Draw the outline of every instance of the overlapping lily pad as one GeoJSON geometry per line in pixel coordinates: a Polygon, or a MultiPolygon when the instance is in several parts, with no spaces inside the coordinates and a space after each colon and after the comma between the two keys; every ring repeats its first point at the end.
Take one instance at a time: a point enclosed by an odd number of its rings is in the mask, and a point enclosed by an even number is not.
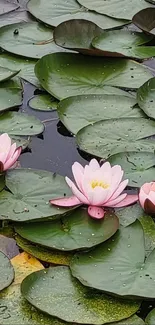
{"type": "Polygon", "coordinates": [[[15,3],[11,3],[5,0],[1,0],[0,13],[0,15],[10,12],[18,8],[19,7],[18,3],[17,6],[15,3]]]}
{"type": "Polygon", "coordinates": [[[28,253],[42,261],[46,262],[47,263],[59,265],[69,265],[71,259],[73,255],[73,252],[66,252],[55,250],[50,249],[34,244],[18,235],[16,235],[16,241],[18,245],[23,251],[28,253]]]}
{"type": "Polygon", "coordinates": [[[133,89],[138,88],[146,81],[152,77],[152,75],[150,71],[142,65],[130,60],[123,60],[119,58],[114,60],[110,58],[105,58],[85,56],[77,54],[63,53],[54,53],[45,56],[38,61],[35,67],[35,73],[41,84],[50,94],[59,99],[63,99],[70,96],[85,94],[103,94],[107,93],[105,86],[121,87],[126,88],[131,88],[133,89]]]}
{"type": "MultiPolygon", "coordinates": [[[[3,67],[3,64],[0,63],[0,82],[3,82],[12,78],[18,74],[19,72],[19,67],[18,69],[17,67],[18,70],[15,71],[15,70],[11,70],[11,68],[3,67]]],[[[16,67],[12,68],[14,69],[16,67]]]]}
{"type": "Polygon", "coordinates": [[[29,105],[32,109],[44,111],[49,111],[57,109],[58,101],[53,97],[48,94],[42,94],[32,97],[29,101],[29,105]]]}
{"type": "Polygon", "coordinates": [[[36,64],[37,60],[28,59],[15,56],[10,54],[5,53],[1,53],[3,54],[0,54],[0,66],[4,66],[3,67],[11,70],[15,70],[15,69],[19,71],[20,69],[18,76],[33,84],[38,87],[40,87],[40,85],[36,77],[35,78],[34,70],[35,62],[36,64]]]}
{"type": "Polygon", "coordinates": [[[2,48],[7,51],[21,56],[38,59],[47,54],[55,52],[65,51],[56,45],[53,39],[53,29],[36,22],[30,23],[21,23],[13,24],[5,26],[0,29],[0,43],[2,48]]]}
{"type": "Polygon", "coordinates": [[[134,58],[143,59],[155,56],[155,46],[147,46],[147,44],[153,37],[154,36],[149,36],[142,33],[124,30],[117,30],[113,31],[108,31],[103,33],[95,38],[92,42],[93,47],[100,51],[102,51],[105,56],[121,57],[125,56],[126,57],[130,57],[134,58]]]}
{"type": "Polygon", "coordinates": [[[143,139],[149,137],[154,134],[155,126],[154,121],[149,120],[142,118],[137,119],[131,118],[125,118],[123,119],[114,119],[102,121],[97,122],[92,125],[88,125],[79,131],[76,136],[77,142],[81,150],[85,151],[93,155],[103,158],[108,158],[113,155],[123,152],[150,152],[154,153],[155,147],[155,141],[152,139],[143,139]]]}
{"type": "MultiPolygon", "coordinates": [[[[102,30],[101,28],[100,28],[95,24],[93,22],[82,19],[74,19],[72,20],[66,21],[57,26],[54,31],[54,39],[57,45],[68,49],[77,51],[84,54],[93,55],[100,55],[100,51],[96,49],[93,48],[91,43],[92,43],[93,38],[101,34],[102,30]]],[[[101,55],[105,55],[102,53],[101,51],[101,55]]]]}
{"type": "Polygon", "coordinates": [[[153,308],[147,316],[145,320],[146,324],[150,325],[154,325],[155,321],[155,307],[154,310],[153,308]]]}
{"type": "Polygon", "coordinates": [[[155,273],[155,248],[145,260],[145,249],[143,229],[139,221],[136,222],[125,228],[121,228],[114,236],[105,243],[100,245],[91,252],[91,254],[86,253],[75,255],[71,262],[71,268],[73,275],[79,279],[84,285],[118,295],[125,297],[131,296],[153,298],[155,297],[154,287],[155,273]]]}
{"type": "Polygon", "coordinates": [[[154,181],[155,179],[155,157],[154,153],[140,152],[129,152],[131,153],[126,152],[122,153],[112,156],[109,160],[113,165],[118,164],[122,167],[125,173],[124,177],[128,179],[129,179],[129,181],[128,185],[134,187],[139,187],[143,185],[144,183],[154,181]]]}
{"type": "Polygon", "coordinates": [[[140,87],[137,92],[137,100],[140,107],[145,113],[146,114],[150,117],[154,119],[155,119],[155,78],[152,78],[149,80],[140,87]]]}
{"type": "Polygon", "coordinates": [[[140,222],[143,228],[145,240],[145,248],[146,256],[148,256],[155,248],[155,225],[154,221],[152,217],[147,215],[144,212],[139,219],[140,222]]]}
{"type": "Polygon", "coordinates": [[[10,135],[15,136],[19,136],[34,135],[42,133],[44,129],[44,126],[40,120],[33,116],[18,112],[6,112],[0,115],[0,133],[7,133],[10,135]]]}
{"type": "Polygon", "coordinates": [[[103,324],[120,320],[128,317],[135,313],[138,308],[138,303],[130,301],[124,301],[112,298],[101,293],[93,291],[83,286],[75,279],[70,274],[69,268],[60,266],[33,273],[23,280],[21,287],[22,295],[34,306],[46,313],[64,320],[70,322],[84,324],[103,324]]]}
{"type": "Polygon", "coordinates": [[[36,220],[36,219],[40,220],[46,218],[51,219],[59,217],[70,209],[57,208],[53,206],[50,206],[49,201],[50,199],[64,196],[64,194],[71,196],[70,191],[63,177],[46,171],[42,171],[29,169],[20,169],[16,170],[8,171],[6,178],[6,185],[9,191],[2,191],[0,194],[0,219],[3,220],[24,221],[36,220]]]}
{"type": "Polygon", "coordinates": [[[0,291],[2,291],[2,290],[10,285],[14,278],[14,271],[12,266],[7,256],[0,251],[0,275],[1,273],[0,280],[0,291]]]}
{"type": "Polygon", "coordinates": [[[131,224],[135,222],[136,219],[140,219],[144,215],[144,211],[143,210],[139,204],[139,203],[135,204],[134,205],[122,208],[116,208],[115,211],[116,214],[119,219],[120,224],[125,227],[126,227],[131,224]]]}
{"type": "Polygon", "coordinates": [[[155,35],[155,8],[150,8],[152,6],[149,6],[149,8],[144,9],[136,13],[132,19],[133,22],[136,26],[144,31],[153,35],[155,35]]]}
{"type": "Polygon", "coordinates": [[[25,10],[17,10],[1,15],[0,16],[0,27],[16,23],[23,22],[30,22],[34,21],[33,17],[25,10]]]}
{"type": "Polygon", "coordinates": [[[17,82],[12,79],[12,80],[4,82],[5,83],[0,83],[0,111],[8,110],[9,108],[16,107],[22,104],[22,88],[17,82]]]}
{"type": "Polygon", "coordinates": [[[40,0],[39,2],[36,0],[30,0],[28,3],[28,9],[32,15],[41,21],[49,25],[56,26],[65,21],[73,19],[85,19],[93,22],[102,28],[111,28],[124,25],[126,22],[123,20],[116,20],[102,15],[93,11],[90,11],[82,6],[75,0],[68,0],[65,4],[63,0],[40,0]]]}
{"type": "Polygon", "coordinates": [[[103,14],[113,17],[121,19],[126,19],[131,20],[134,14],[135,14],[139,11],[148,7],[151,7],[151,4],[149,4],[144,0],[139,1],[135,0],[129,0],[131,1],[125,0],[117,0],[119,1],[113,0],[104,1],[100,0],[96,0],[94,3],[94,0],[78,0],[79,3],[83,6],[90,9],[100,13],[103,14]]]}
{"type": "Polygon", "coordinates": [[[83,249],[90,248],[99,244],[111,237],[117,230],[119,226],[119,221],[115,214],[111,212],[107,213],[104,219],[98,221],[91,219],[87,212],[87,210],[79,208],[80,209],[75,210],[70,214],[57,221],[46,222],[42,223],[35,223],[20,225],[20,224],[15,227],[18,234],[31,242],[45,246],[49,248],[61,250],[66,251],[70,251],[78,249],[83,249]]]}
{"type": "Polygon", "coordinates": [[[75,135],[79,130],[88,125],[98,121],[103,120],[111,119],[111,117],[117,118],[122,117],[120,118],[127,117],[143,117],[144,115],[140,109],[136,105],[136,99],[126,93],[126,96],[120,95],[80,95],[67,98],[63,100],[59,103],[57,111],[60,119],[67,129],[75,135]]]}

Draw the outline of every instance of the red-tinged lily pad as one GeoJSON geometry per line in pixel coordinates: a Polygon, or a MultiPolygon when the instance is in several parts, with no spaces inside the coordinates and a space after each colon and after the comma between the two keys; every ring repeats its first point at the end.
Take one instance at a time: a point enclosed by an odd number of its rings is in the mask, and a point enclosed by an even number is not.
{"type": "Polygon", "coordinates": [[[152,35],[155,35],[155,8],[148,8],[141,10],[134,15],[132,19],[132,21],[137,27],[146,32],[152,35]]]}

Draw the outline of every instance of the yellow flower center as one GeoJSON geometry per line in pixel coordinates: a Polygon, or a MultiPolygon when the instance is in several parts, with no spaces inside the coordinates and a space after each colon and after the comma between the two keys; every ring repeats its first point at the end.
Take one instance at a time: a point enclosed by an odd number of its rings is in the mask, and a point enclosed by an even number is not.
{"type": "Polygon", "coordinates": [[[101,188],[106,189],[110,187],[110,185],[106,183],[102,182],[104,181],[93,180],[91,183],[91,186],[93,189],[97,187],[103,187],[101,188]]]}

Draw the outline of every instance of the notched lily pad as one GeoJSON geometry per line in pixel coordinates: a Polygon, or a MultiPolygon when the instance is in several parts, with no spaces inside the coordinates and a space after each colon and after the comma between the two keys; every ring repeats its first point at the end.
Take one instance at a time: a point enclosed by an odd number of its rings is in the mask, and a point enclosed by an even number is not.
{"type": "Polygon", "coordinates": [[[57,109],[57,106],[59,102],[53,97],[48,94],[41,94],[33,97],[29,100],[29,106],[33,109],[43,111],[49,111],[57,109]]]}
{"type": "Polygon", "coordinates": [[[42,57],[37,63],[35,67],[35,73],[43,88],[55,97],[59,99],[63,99],[67,97],[84,94],[103,94],[107,93],[106,86],[118,87],[134,89],[138,88],[145,82],[152,77],[151,72],[145,67],[133,61],[118,58],[114,60],[111,58],[105,58],[105,59],[98,57],[86,56],[78,54],[64,53],[54,53],[42,57]]]}
{"type": "Polygon", "coordinates": [[[103,324],[120,320],[128,317],[135,313],[138,308],[138,302],[124,301],[109,297],[102,293],[96,292],[83,286],[75,279],[71,276],[69,268],[60,266],[54,268],[46,269],[42,271],[36,272],[24,279],[21,286],[22,295],[35,307],[52,316],[52,315],[69,322],[84,324],[103,324]]]}
{"type": "Polygon", "coordinates": [[[152,78],[149,80],[140,87],[137,92],[137,100],[140,107],[148,117],[155,119],[155,78],[152,78]]]}
{"type": "Polygon", "coordinates": [[[121,166],[125,173],[123,178],[129,179],[129,181],[128,185],[134,187],[141,187],[144,183],[154,181],[155,179],[155,154],[153,153],[141,152],[124,152],[113,156],[109,158],[110,163],[113,165],[117,164],[121,165],[121,166]]]}
{"type": "Polygon", "coordinates": [[[63,197],[65,192],[66,196],[71,195],[71,193],[63,177],[46,171],[42,171],[30,169],[19,169],[7,171],[6,179],[6,185],[10,192],[6,191],[0,192],[0,220],[11,220],[19,222],[39,219],[40,220],[45,218],[52,219],[58,217],[71,209],[65,209],[61,208],[61,209],[49,205],[49,200],[59,197],[63,197]]]}
{"type": "Polygon", "coordinates": [[[19,235],[32,242],[49,248],[56,249],[64,251],[71,251],[73,250],[90,248],[97,245],[111,237],[117,230],[119,226],[119,222],[118,219],[113,212],[107,212],[103,220],[96,220],[91,218],[88,214],[86,209],[78,208],[68,215],[64,217],[57,221],[46,222],[42,223],[35,223],[20,225],[20,224],[15,227],[16,231],[19,235]]]}
{"type": "Polygon", "coordinates": [[[70,265],[73,276],[77,277],[84,285],[109,293],[121,296],[125,298],[130,297],[149,298],[151,299],[155,297],[154,287],[155,273],[155,248],[147,258],[145,258],[145,252],[144,235],[142,227],[139,221],[136,221],[128,227],[123,227],[110,239],[105,243],[98,246],[89,253],[76,254],[73,258],[70,265]]]}

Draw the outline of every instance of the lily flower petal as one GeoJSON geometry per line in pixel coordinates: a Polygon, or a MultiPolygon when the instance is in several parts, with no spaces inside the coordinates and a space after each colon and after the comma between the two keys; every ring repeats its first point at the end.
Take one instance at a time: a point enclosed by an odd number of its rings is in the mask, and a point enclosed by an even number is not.
{"type": "Polygon", "coordinates": [[[119,203],[112,207],[116,208],[114,207],[116,207],[120,208],[118,207],[123,207],[131,205],[137,202],[138,200],[138,195],[134,194],[136,195],[127,195],[124,200],[123,200],[119,203]]]}
{"type": "Polygon", "coordinates": [[[103,208],[95,206],[89,206],[88,209],[88,213],[92,218],[97,219],[101,219],[103,218],[105,213],[103,209],[103,208]]]}
{"type": "Polygon", "coordinates": [[[58,199],[53,199],[49,201],[52,205],[64,207],[70,207],[77,206],[82,204],[77,198],[76,196],[71,196],[73,197],[67,197],[69,198],[66,197],[58,199]]]}

